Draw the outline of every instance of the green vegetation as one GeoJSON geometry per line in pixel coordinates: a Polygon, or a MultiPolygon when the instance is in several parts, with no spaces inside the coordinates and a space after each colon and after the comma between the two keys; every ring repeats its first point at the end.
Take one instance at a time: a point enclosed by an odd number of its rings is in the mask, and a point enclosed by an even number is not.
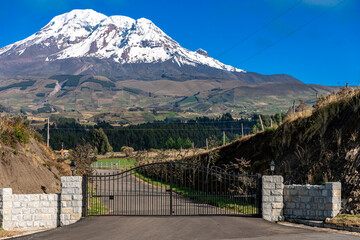
{"type": "Polygon", "coordinates": [[[127,169],[135,167],[136,160],[134,159],[119,158],[116,158],[112,159],[100,159],[95,162],[96,163],[120,163],[120,169],[127,168],[127,169]],[[125,163],[125,168],[124,165],[124,161],[125,163]]]}
{"type": "Polygon", "coordinates": [[[48,105],[45,106],[37,109],[38,114],[39,113],[51,113],[52,112],[52,108],[48,105]]]}
{"type": "Polygon", "coordinates": [[[104,154],[108,152],[113,152],[113,150],[109,142],[107,137],[102,128],[98,129],[96,129],[92,130],[92,139],[95,150],[94,149],[95,154],[104,154]]]}
{"type": "Polygon", "coordinates": [[[88,215],[96,215],[107,214],[109,211],[106,207],[101,201],[101,198],[99,197],[95,197],[92,195],[97,195],[96,191],[90,186],[92,185],[88,185],[88,194],[92,196],[90,197],[88,197],[88,215]]]}
{"type": "Polygon", "coordinates": [[[7,86],[4,87],[0,87],[0,91],[3,91],[8,89],[20,87],[20,90],[25,90],[29,87],[33,86],[36,81],[37,80],[29,80],[27,81],[22,81],[17,83],[11,84],[7,86]]]}
{"type": "Polygon", "coordinates": [[[115,86],[115,84],[111,82],[107,81],[103,81],[98,79],[96,79],[92,77],[89,78],[80,84],[83,84],[87,82],[91,82],[100,84],[102,87],[107,88],[114,88],[115,86]]]}
{"type": "Polygon", "coordinates": [[[38,134],[32,130],[30,126],[30,122],[24,119],[20,116],[15,116],[17,117],[0,117],[0,141],[9,146],[15,146],[17,142],[18,143],[22,143],[25,144],[29,142],[30,141],[30,137],[33,136],[33,137],[38,134]]]}
{"type": "Polygon", "coordinates": [[[56,84],[57,83],[53,83],[45,85],[45,88],[52,88],[50,89],[55,88],[56,84]]]}
{"type": "Polygon", "coordinates": [[[136,89],[126,87],[124,87],[123,90],[129,92],[130,93],[139,94],[143,91],[136,89]]]}
{"type": "MultiPolygon", "coordinates": [[[[56,123],[51,125],[50,129],[52,137],[50,143],[53,149],[60,149],[62,141],[66,148],[73,148],[83,139],[92,144],[95,148],[95,143],[92,134],[92,130],[102,128],[108,139],[109,143],[112,147],[114,151],[120,151],[122,146],[129,146],[137,150],[141,150],[153,148],[157,149],[172,148],[187,148],[191,147],[193,141],[196,147],[204,147],[207,138],[215,135],[218,140],[222,139],[222,132],[225,131],[227,140],[232,141],[236,139],[241,135],[241,126],[243,125],[245,134],[250,134],[252,127],[258,122],[258,116],[256,115],[251,119],[234,119],[229,112],[217,118],[211,119],[207,117],[199,117],[193,120],[184,121],[167,119],[163,121],[155,121],[151,123],[147,123],[116,128],[106,122],[102,121],[98,122],[95,126],[88,126],[82,125],[74,119],[66,120],[65,118],[53,119],[56,123]],[[175,141],[175,144],[168,142],[170,137],[175,141]]],[[[264,116],[264,126],[270,127],[270,120],[264,116]]],[[[44,137],[46,136],[46,125],[41,132],[44,137]]],[[[273,122],[275,126],[276,121],[274,117],[273,122]]],[[[219,140],[218,145],[223,143],[219,140]]]]}
{"type": "Polygon", "coordinates": [[[66,81],[66,83],[62,86],[65,87],[75,87],[79,85],[79,82],[83,75],[54,75],[48,78],[50,79],[54,79],[60,81],[58,82],[62,82],[66,81]]]}

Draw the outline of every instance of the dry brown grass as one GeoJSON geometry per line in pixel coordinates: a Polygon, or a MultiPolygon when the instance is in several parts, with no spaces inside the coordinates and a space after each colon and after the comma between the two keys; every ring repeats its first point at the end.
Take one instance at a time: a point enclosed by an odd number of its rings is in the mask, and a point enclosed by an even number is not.
{"type": "Polygon", "coordinates": [[[313,111],[313,109],[306,109],[306,110],[299,112],[294,113],[296,114],[291,114],[288,116],[286,118],[284,122],[292,122],[298,119],[306,118],[312,115],[313,111]]]}
{"type": "Polygon", "coordinates": [[[23,231],[9,231],[3,230],[1,227],[0,230],[0,238],[6,238],[11,237],[22,234],[23,233],[25,232],[23,231]]]}
{"type": "Polygon", "coordinates": [[[332,105],[336,105],[340,103],[352,104],[355,110],[355,108],[359,108],[360,104],[360,103],[356,102],[352,102],[354,98],[354,96],[359,95],[360,92],[360,88],[343,88],[336,92],[332,93],[325,96],[322,96],[318,98],[316,103],[312,109],[308,108],[303,111],[299,112],[297,112],[294,114],[288,114],[285,119],[284,122],[292,122],[301,119],[309,117],[317,110],[321,109],[325,109],[330,106],[332,105]]]}
{"type": "Polygon", "coordinates": [[[341,214],[336,217],[326,222],[328,223],[337,225],[341,226],[354,227],[360,227],[360,215],[351,215],[341,214]]]}

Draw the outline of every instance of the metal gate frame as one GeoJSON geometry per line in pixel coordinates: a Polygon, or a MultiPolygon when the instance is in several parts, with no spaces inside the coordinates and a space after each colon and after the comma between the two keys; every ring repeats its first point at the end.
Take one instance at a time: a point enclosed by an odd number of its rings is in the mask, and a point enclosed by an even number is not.
{"type": "Polygon", "coordinates": [[[216,169],[192,163],[175,161],[173,162],[163,162],[144,164],[121,172],[115,173],[88,175],[83,175],[83,216],[106,216],[110,215],[125,216],[201,216],[215,215],[250,216],[259,217],[261,213],[261,174],[232,174],[216,169]]]}

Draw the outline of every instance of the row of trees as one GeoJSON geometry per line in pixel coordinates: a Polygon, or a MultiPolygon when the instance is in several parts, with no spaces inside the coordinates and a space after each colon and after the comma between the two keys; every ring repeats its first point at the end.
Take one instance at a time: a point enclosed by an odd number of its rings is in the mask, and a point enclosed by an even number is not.
{"type": "Polygon", "coordinates": [[[167,149],[178,149],[182,148],[184,149],[188,149],[192,147],[192,143],[190,139],[188,137],[184,142],[180,137],[175,141],[171,136],[166,142],[165,144],[167,149]]]}
{"type": "MultiPolygon", "coordinates": [[[[200,117],[193,120],[184,121],[167,119],[163,121],[159,121],[124,127],[116,128],[105,122],[100,122],[93,126],[88,126],[82,125],[74,119],[68,118],[60,118],[50,120],[54,122],[50,127],[50,144],[53,149],[61,149],[63,142],[65,148],[70,149],[74,148],[78,143],[89,142],[99,154],[113,150],[120,151],[122,146],[130,146],[137,150],[141,150],[153,148],[159,149],[170,148],[191,148],[193,142],[196,147],[204,147],[206,144],[206,139],[212,136],[218,139],[222,139],[224,131],[226,136],[226,141],[232,141],[240,137],[243,133],[246,135],[257,129],[258,121],[258,115],[254,115],[251,119],[234,119],[229,112],[217,118],[200,117]]],[[[40,132],[46,139],[46,126],[40,132]]],[[[271,116],[277,124],[279,121],[277,116],[271,116]]],[[[263,115],[263,120],[266,124],[267,117],[263,115]]]]}

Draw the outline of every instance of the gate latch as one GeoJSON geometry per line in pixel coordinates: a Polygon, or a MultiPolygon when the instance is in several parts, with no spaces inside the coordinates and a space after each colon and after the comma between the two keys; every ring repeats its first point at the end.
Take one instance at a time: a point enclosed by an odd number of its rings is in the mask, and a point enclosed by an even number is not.
{"type": "Polygon", "coordinates": [[[170,189],[166,189],[166,192],[171,192],[171,190],[170,189]]]}
{"type": "Polygon", "coordinates": [[[114,196],[112,195],[110,195],[109,198],[109,200],[114,200],[114,196]]]}

